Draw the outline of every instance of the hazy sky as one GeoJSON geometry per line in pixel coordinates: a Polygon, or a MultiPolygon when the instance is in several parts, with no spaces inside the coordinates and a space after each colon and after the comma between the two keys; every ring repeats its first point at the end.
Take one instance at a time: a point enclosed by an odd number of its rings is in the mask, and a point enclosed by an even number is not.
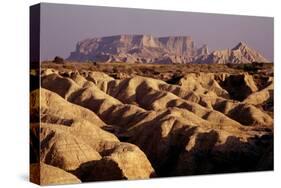
{"type": "Polygon", "coordinates": [[[232,48],[241,41],[245,41],[249,46],[257,50],[270,60],[273,60],[273,18],[267,17],[239,16],[196,13],[168,11],[118,8],[87,6],[52,4],[43,3],[41,7],[41,60],[52,59],[56,56],[68,57],[71,51],[74,51],[77,42],[84,39],[89,38],[122,34],[150,34],[154,36],[192,36],[196,46],[199,47],[204,44],[208,45],[210,51],[217,49],[232,48]]]}

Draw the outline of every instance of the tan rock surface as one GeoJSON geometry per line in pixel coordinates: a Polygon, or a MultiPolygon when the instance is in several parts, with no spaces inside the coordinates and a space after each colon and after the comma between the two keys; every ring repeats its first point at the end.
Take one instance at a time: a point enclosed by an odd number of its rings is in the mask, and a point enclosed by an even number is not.
{"type": "Polygon", "coordinates": [[[63,99],[62,97],[55,93],[50,91],[43,88],[41,88],[40,91],[36,90],[31,93],[31,98],[33,98],[31,105],[31,113],[38,114],[39,106],[40,104],[40,112],[41,120],[44,122],[63,124],[68,125],[72,123],[75,120],[79,119],[88,121],[100,127],[104,125],[105,123],[94,113],[86,108],[70,103],[63,99]]]}
{"type": "Polygon", "coordinates": [[[40,149],[40,161],[50,165],[58,167],[66,171],[74,170],[80,166],[81,164],[89,161],[102,159],[99,153],[92,148],[82,140],[76,137],[69,132],[60,129],[57,125],[45,124],[41,123],[39,128],[38,124],[33,125],[32,128],[33,131],[39,132],[41,146],[40,149]]]}
{"type": "MultiPolygon", "coordinates": [[[[157,175],[162,176],[230,172],[254,170],[262,158],[269,159],[271,157],[263,154],[272,143],[273,119],[259,105],[266,102],[273,86],[266,87],[260,90],[251,74],[243,74],[211,73],[206,75],[193,73],[185,76],[176,84],[169,84],[160,80],[139,76],[135,76],[122,79],[114,79],[102,73],[86,71],[65,76],[59,72],[44,76],[42,83],[45,93],[57,93],[58,95],[54,101],[59,99],[80,108],[88,110],[101,120],[91,120],[92,114],[87,120],[78,114],[69,125],[48,125],[48,129],[52,130],[57,134],[62,133],[71,135],[80,142],[86,144],[88,152],[93,151],[98,153],[100,157],[96,159],[84,160],[71,169],[82,181],[120,179],[127,179],[148,178],[155,175],[154,168],[157,175]],[[235,93],[237,89],[244,92],[241,96],[235,93]],[[63,83],[69,87],[63,87],[56,82],[63,83]],[[95,122],[104,122],[103,125],[95,125],[95,122]],[[232,98],[237,96],[239,100],[232,98]]],[[[57,107],[46,107],[46,114],[52,114],[52,108],[59,108],[63,114],[63,108],[57,107]]],[[[270,162],[264,164],[269,166],[270,162]]]]}
{"type": "Polygon", "coordinates": [[[271,83],[265,88],[250,95],[243,101],[244,103],[256,105],[261,104],[267,101],[268,100],[273,99],[273,92],[274,86],[273,82],[271,83]]]}
{"type": "Polygon", "coordinates": [[[132,144],[126,143],[116,143],[110,148],[105,152],[105,156],[100,160],[83,164],[77,171],[78,176],[84,181],[101,181],[109,180],[132,179],[147,179],[155,176],[154,170],[146,156],[138,147],[132,144]]]}
{"type": "Polygon", "coordinates": [[[30,172],[31,176],[30,177],[30,181],[41,185],[49,185],[68,184],[81,183],[81,181],[75,176],[59,168],[49,165],[42,163],[38,163],[34,164],[31,164],[30,167],[30,172]]]}

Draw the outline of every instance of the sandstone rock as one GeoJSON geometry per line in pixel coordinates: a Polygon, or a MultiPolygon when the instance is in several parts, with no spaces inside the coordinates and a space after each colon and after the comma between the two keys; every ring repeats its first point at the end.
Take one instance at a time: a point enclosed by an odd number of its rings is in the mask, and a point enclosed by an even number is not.
{"type": "Polygon", "coordinates": [[[41,185],[49,185],[68,184],[81,183],[81,181],[75,176],[59,168],[49,165],[42,163],[35,163],[30,165],[30,172],[31,176],[30,177],[30,181],[41,185]]]}
{"type": "Polygon", "coordinates": [[[75,120],[82,119],[90,122],[97,126],[101,127],[102,126],[106,124],[96,115],[96,114],[89,110],[80,106],[70,103],[63,99],[62,97],[55,93],[43,88],[40,88],[40,90],[36,90],[31,93],[31,98],[33,99],[30,106],[31,110],[31,115],[35,114],[33,115],[39,114],[39,108],[40,110],[41,121],[49,123],[55,123],[69,125],[75,120]]]}
{"type": "Polygon", "coordinates": [[[241,101],[251,94],[257,91],[258,91],[258,89],[254,81],[252,76],[246,73],[244,74],[234,75],[230,75],[224,78],[224,79],[221,84],[224,89],[227,90],[229,94],[233,99],[241,101]]]}
{"type": "Polygon", "coordinates": [[[74,170],[79,167],[83,163],[88,161],[97,160],[101,159],[101,157],[98,152],[97,152],[82,140],[76,137],[69,132],[58,129],[58,125],[43,124],[37,125],[39,124],[35,124],[31,127],[33,132],[37,132],[34,134],[39,136],[38,141],[40,140],[41,145],[40,150],[40,161],[53,166],[58,167],[66,171],[74,170]]]}
{"type": "MultiPolygon", "coordinates": [[[[117,81],[111,80],[106,90],[107,94],[101,91],[100,89],[93,85],[85,88],[77,87],[76,92],[70,93],[72,97],[70,101],[90,109],[100,116],[108,124],[118,124],[118,117],[132,117],[129,114],[139,114],[138,116],[144,117],[140,114],[147,115],[146,111],[136,106],[139,106],[147,110],[160,110],[167,107],[176,107],[185,109],[190,111],[201,118],[205,119],[214,123],[220,123],[229,122],[226,124],[235,124],[239,125],[239,123],[229,119],[235,117],[232,113],[228,113],[231,111],[233,112],[239,108],[240,111],[243,108],[246,113],[247,109],[253,109],[247,113],[244,114],[252,120],[246,122],[247,124],[256,122],[270,124],[272,122],[271,118],[253,106],[247,106],[236,102],[228,101],[219,97],[215,94],[203,94],[197,91],[191,92],[185,87],[172,86],[162,81],[137,76],[133,78],[117,81]],[[231,105],[227,111],[222,105],[226,102],[231,105]],[[256,112],[260,115],[255,115],[251,112],[256,112]],[[122,103],[128,103],[131,105],[125,105],[122,103]],[[264,121],[259,121],[264,119],[264,121]]],[[[254,92],[257,88],[252,78],[248,75],[239,75],[231,76],[230,75],[221,77],[224,79],[223,87],[230,89],[234,82],[234,88],[239,87],[239,92],[242,88],[249,93],[254,92]],[[236,80],[240,81],[244,84],[235,86],[236,80]]],[[[209,85],[209,90],[211,88],[218,93],[220,91],[226,93],[217,82],[216,87],[209,85]]],[[[128,124],[136,124],[136,121],[131,118],[129,122],[124,119],[123,123],[128,124]]],[[[242,123],[246,123],[240,118],[233,118],[242,123]]],[[[208,84],[201,79],[203,81],[198,80],[199,84],[201,82],[204,86],[208,84]]],[[[59,92],[60,88],[56,88],[54,87],[52,91],[59,92]]],[[[42,83],[43,88],[47,86],[42,83]]],[[[215,75],[210,75],[211,79],[215,75]]],[[[233,89],[231,91],[237,91],[233,89]]]]}
{"type": "Polygon", "coordinates": [[[241,104],[237,106],[230,111],[229,111],[228,115],[234,119],[236,120],[240,119],[240,122],[245,125],[253,125],[258,124],[272,126],[273,122],[272,118],[268,115],[262,111],[251,105],[245,104],[241,104]]]}
{"type": "Polygon", "coordinates": [[[41,85],[44,85],[44,89],[45,88],[52,91],[55,89],[56,89],[56,93],[63,97],[64,98],[68,98],[70,95],[72,93],[78,89],[79,87],[74,81],[69,78],[66,78],[61,76],[57,74],[49,74],[51,75],[43,76],[41,79],[41,85]]]}
{"type": "Polygon", "coordinates": [[[104,73],[100,72],[90,72],[87,77],[84,77],[88,80],[93,82],[98,87],[103,91],[106,92],[108,86],[107,86],[110,81],[114,80],[113,78],[104,73]]]}
{"type": "Polygon", "coordinates": [[[178,175],[186,175],[218,173],[241,172],[245,172],[252,171],[273,169],[273,160],[269,157],[273,154],[267,151],[271,149],[268,148],[272,146],[272,137],[267,135],[254,138],[250,138],[245,141],[241,141],[240,139],[235,136],[230,136],[222,143],[217,143],[218,137],[218,133],[212,131],[204,133],[200,133],[195,140],[194,146],[190,149],[186,148],[179,156],[176,166],[171,174],[178,175]],[[262,159],[264,161],[261,163],[262,159]]]}
{"type": "Polygon", "coordinates": [[[125,143],[116,143],[113,147],[108,150],[105,155],[101,160],[87,163],[83,164],[75,173],[84,181],[101,181],[110,180],[131,179],[146,179],[155,176],[155,172],[150,163],[143,152],[137,147],[131,144],[125,143]]]}
{"type": "Polygon", "coordinates": [[[211,91],[215,93],[218,96],[225,98],[229,98],[229,95],[227,91],[220,86],[215,77],[217,76],[213,73],[209,73],[199,74],[192,73],[186,75],[179,81],[179,85],[181,85],[184,89],[194,91],[198,93],[203,94],[211,91]]]}
{"type": "Polygon", "coordinates": [[[103,145],[108,144],[107,142],[114,142],[119,141],[117,137],[110,133],[100,128],[101,127],[108,127],[96,114],[89,110],[80,106],[70,103],[65,100],[55,93],[42,88],[40,90],[40,98],[38,92],[38,91],[33,92],[34,97],[39,97],[41,101],[40,108],[37,103],[32,103],[31,108],[31,113],[37,114],[40,109],[41,113],[40,119],[42,123],[47,123],[54,124],[52,128],[54,129],[58,127],[58,129],[64,132],[68,132],[77,138],[82,140],[96,151],[101,152],[103,149],[103,145]]]}
{"type": "Polygon", "coordinates": [[[57,70],[53,69],[46,69],[41,71],[41,76],[46,76],[52,74],[56,74],[59,72],[57,70]]]}
{"type": "Polygon", "coordinates": [[[259,91],[255,92],[250,95],[245,99],[244,100],[243,102],[249,104],[258,105],[263,103],[269,100],[272,100],[273,98],[273,91],[274,87],[273,82],[265,88],[259,91]]]}
{"type": "Polygon", "coordinates": [[[183,175],[196,174],[230,172],[253,170],[260,166],[270,166],[270,157],[264,156],[263,152],[271,152],[265,149],[272,143],[272,138],[267,138],[272,132],[273,120],[266,112],[245,101],[241,102],[233,99],[232,87],[247,91],[241,99],[259,92],[254,80],[249,74],[229,74],[223,73],[202,75],[198,74],[193,74],[183,77],[179,85],[172,85],[160,80],[138,76],[117,80],[103,75],[97,78],[98,73],[94,72],[91,79],[88,72],[65,76],[53,74],[42,83],[42,87],[50,90],[64,97],[67,92],[66,101],[88,109],[98,116],[106,125],[99,127],[88,121],[74,120],[70,125],[59,127],[55,125],[49,129],[61,129],[57,132],[68,133],[88,146],[87,151],[95,150],[100,154],[99,159],[85,160],[73,171],[82,181],[120,179],[148,178],[154,174],[150,161],[159,176],[183,175]],[[100,128],[109,129],[122,141],[121,144],[111,133],[107,134],[100,128]],[[69,87],[63,88],[55,85],[57,80],[63,83],[67,83],[69,87]],[[262,157],[269,161],[265,165],[261,164],[262,157]],[[127,144],[122,142],[129,142],[138,146],[127,144]],[[235,85],[237,79],[239,84],[235,85]],[[135,161],[144,161],[139,163],[135,161]]]}

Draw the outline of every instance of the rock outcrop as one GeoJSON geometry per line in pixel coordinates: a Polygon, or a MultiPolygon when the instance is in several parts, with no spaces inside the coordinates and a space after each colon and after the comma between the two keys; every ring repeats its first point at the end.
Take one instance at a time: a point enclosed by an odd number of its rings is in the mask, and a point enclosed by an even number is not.
{"type": "Polygon", "coordinates": [[[244,103],[246,103],[256,105],[262,104],[267,101],[269,101],[267,100],[273,101],[273,91],[274,89],[273,80],[267,87],[259,91],[252,93],[248,96],[246,97],[248,98],[244,99],[244,103]]]}
{"type": "Polygon", "coordinates": [[[143,152],[139,148],[134,145],[127,143],[117,143],[107,148],[104,152],[104,156],[101,160],[89,162],[82,165],[76,170],[75,174],[80,177],[82,181],[102,181],[111,180],[130,179],[128,180],[135,179],[147,179],[155,176],[155,172],[150,163],[143,152]]]}
{"type": "MultiPolygon", "coordinates": [[[[99,38],[87,39],[78,43],[76,47],[76,51],[71,53],[69,60],[80,60],[78,61],[89,60],[107,62],[117,62],[140,63],[147,63],[160,62],[161,57],[165,56],[172,58],[179,61],[178,63],[188,63],[196,52],[194,45],[194,43],[190,37],[183,36],[175,37],[165,37],[157,38],[150,35],[119,35],[113,36],[99,38]],[[183,55],[186,58],[182,58],[183,55]]],[[[168,63],[163,61],[162,63],[168,63]]]]}
{"type": "MultiPolygon", "coordinates": [[[[59,95],[49,90],[41,88],[38,90],[34,90],[31,94],[32,101],[31,106],[31,116],[36,116],[40,112],[40,117],[34,118],[31,127],[31,152],[34,156],[34,162],[43,164],[41,168],[42,175],[38,166],[36,170],[32,165],[32,174],[37,172],[40,174],[33,174],[32,181],[41,184],[77,183],[81,181],[123,179],[146,179],[155,176],[156,174],[145,154],[135,145],[119,141],[119,139],[110,132],[115,132],[115,128],[105,123],[92,111],[79,105],[68,102],[65,98],[70,100],[72,93],[84,87],[96,87],[94,83],[87,85],[87,81],[84,77],[77,75],[73,75],[69,81],[70,87],[63,87],[59,84],[57,85],[59,89],[61,91],[59,95]],[[48,172],[45,171],[50,168],[50,176],[53,180],[41,176],[48,172]],[[69,92],[69,97],[63,94],[69,92]],[[52,169],[59,169],[60,171],[56,172],[52,169]],[[40,119],[41,123],[34,121],[40,119]],[[59,177],[53,177],[56,173],[59,177]],[[67,88],[71,90],[66,92],[67,88]],[[65,176],[62,172],[65,172],[65,176]]],[[[50,86],[52,80],[58,75],[49,70],[50,74],[45,74],[43,82],[50,86]]],[[[95,92],[95,96],[100,98],[99,94],[95,92]]],[[[64,82],[64,77],[60,77],[63,84],[64,82]]],[[[89,78],[90,79],[96,73],[92,73],[89,78]]],[[[53,90],[57,87],[54,85],[53,90]]],[[[116,103],[121,105],[121,102],[116,103]]]]}
{"type": "Polygon", "coordinates": [[[211,64],[209,63],[221,64],[232,63],[236,64],[247,63],[251,63],[255,62],[260,63],[265,63],[270,62],[258,52],[255,50],[247,46],[248,45],[244,42],[239,42],[235,47],[231,49],[217,50],[216,50],[211,53],[210,54],[199,57],[196,61],[198,63],[204,63],[211,64]]]}
{"type": "Polygon", "coordinates": [[[115,36],[87,39],[77,43],[75,51],[70,54],[67,60],[81,61],[90,60],[100,62],[115,62],[138,63],[159,63],[163,64],[180,63],[216,63],[220,64],[231,63],[237,63],[270,62],[255,50],[250,48],[243,42],[241,42],[232,49],[216,50],[210,53],[206,44],[201,47],[196,47],[194,42],[190,36],[179,36],[159,37],[155,37],[151,35],[117,35],[115,36]]]}
{"type": "Polygon", "coordinates": [[[41,129],[42,138],[46,138],[42,156],[53,156],[53,160],[44,157],[42,161],[69,171],[74,174],[82,181],[121,179],[133,179],[168,176],[260,170],[271,168],[272,160],[262,163],[261,160],[266,159],[270,160],[272,153],[269,149],[272,145],[273,119],[260,105],[270,100],[273,86],[269,84],[263,88],[258,87],[255,80],[251,75],[243,73],[239,74],[218,73],[198,74],[188,74],[184,76],[175,84],[169,84],[160,80],[139,76],[135,76],[119,80],[98,72],[85,71],[68,74],[61,72],[47,71],[52,73],[41,76],[43,103],[52,99],[54,103],[48,102],[42,106],[44,116],[41,116],[42,121],[50,124],[42,124],[41,129]],[[75,162],[66,160],[68,155],[62,150],[56,150],[56,155],[52,154],[51,145],[61,145],[60,135],[68,141],[75,141],[72,146],[84,144],[77,150],[73,150],[72,155],[86,149],[89,156],[75,162]],[[55,122],[48,118],[44,118],[48,113],[51,118],[59,108],[61,119],[71,119],[73,120],[68,124],[58,118],[55,122]],[[78,112],[71,118],[63,110],[70,105],[78,112]],[[58,165],[57,160],[66,162],[58,165]],[[81,115],[82,111],[85,116],[85,120],[81,115]],[[91,113],[91,118],[86,116],[91,113]],[[69,163],[74,165],[64,166],[69,163]],[[55,106],[57,100],[59,105],[55,106]]]}
{"type": "Polygon", "coordinates": [[[81,164],[89,161],[102,159],[98,152],[94,150],[91,146],[86,143],[81,139],[72,135],[69,131],[62,129],[58,125],[54,124],[46,124],[42,123],[40,124],[35,124],[31,127],[34,134],[38,136],[38,140],[41,144],[40,149],[40,161],[50,165],[58,167],[66,171],[76,170],[81,164]]]}
{"type": "Polygon", "coordinates": [[[41,121],[48,123],[52,123],[68,125],[72,124],[76,120],[81,120],[88,121],[99,127],[103,126],[104,122],[94,113],[86,108],[70,103],[65,100],[57,94],[48,90],[42,88],[42,89],[38,90],[34,90],[31,94],[32,101],[30,108],[31,112],[30,112],[32,117],[40,115],[41,121]]]}
{"type": "Polygon", "coordinates": [[[66,184],[70,184],[81,183],[81,181],[75,176],[59,168],[49,165],[42,163],[35,163],[30,165],[30,175],[31,173],[30,180],[32,182],[41,185],[51,185],[66,184]]]}

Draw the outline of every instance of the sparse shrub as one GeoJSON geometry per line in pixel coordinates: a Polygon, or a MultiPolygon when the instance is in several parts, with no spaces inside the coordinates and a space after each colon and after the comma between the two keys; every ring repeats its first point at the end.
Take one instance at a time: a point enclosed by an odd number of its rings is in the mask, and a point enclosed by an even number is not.
{"type": "Polygon", "coordinates": [[[59,63],[60,64],[64,63],[64,59],[62,57],[56,56],[53,61],[55,63],[59,63]]]}
{"type": "Polygon", "coordinates": [[[135,71],[131,68],[127,68],[126,72],[130,75],[132,75],[135,71]]]}
{"type": "Polygon", "coordinates": [[[113,73],[118,73],[118,69],[115,67],[113,67],[112,70],[113,73]]]}
{"type": "Polygon", "coordinates": [[[159,75],[161,73],[157,71],[153,71],[154,76],[155,75],[159,75]]]}
{"type": "Polygon", "coordinates": [[[92,60],[86,60],[86,64],[87,63],[91,64],[95,66],[97,65],[97,62],[92,60]]]}
{"type": "Polygon", "coordinates": [[[62,68],[66,69],[75,70],[76,68],[74,65],[66,64],[62,66],[64,67],[62,68]]]}
{"type": "Polygon", "coordinates": [[[244,68],[243,66],[244,71],[250,71],[255,72],[259,69],[254,65],[256,64],[244,64],[244,68]]]}
{"type": "Polygon", "coordinates": [[[98,70],[93,66],[92,65],[89,69],[89,70],[94,71],[98,70]]]}
{"type": "Polygon", "coordinates": [[[224,64],[229,68],[235,68],[234,65],[235,64],[230,63],[226,63],[228,64],[224,64]]]}

